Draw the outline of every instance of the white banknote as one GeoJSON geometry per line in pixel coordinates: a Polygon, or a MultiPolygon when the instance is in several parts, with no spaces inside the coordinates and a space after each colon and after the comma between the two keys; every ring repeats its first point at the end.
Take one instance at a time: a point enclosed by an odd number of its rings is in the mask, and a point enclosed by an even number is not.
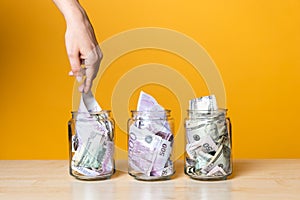
{"type": "Polygon", "coordinates": [[[113,130],[113,126],[105,114],[98,114],[101,110],[101,108],[95,99],[91,92],[86,94],[82,94],[78,112],[76,116],[75,125],[75,130],[76,132],[72,139],[72,147],[74,151],[71,164],[71,168],[78,173],[87,176],[98,176],[102,174],[111,173],[114,167],[113,163],[114,145],[112,135],[113,130]]]}
{"type": "Polygon", "coordinates": [[[150,95],[142,91],[139,98],[137,107],[138,115],[135,120],[135,123],[131,124],[129,128],[128,155],[130,168],[137,172],[142,173],[147,176],[167,176],[173,173],[173,164],[170,160],[171,155],[172,151],[173,139],[173,135],[166,117],[165,109],[150,95]]]}

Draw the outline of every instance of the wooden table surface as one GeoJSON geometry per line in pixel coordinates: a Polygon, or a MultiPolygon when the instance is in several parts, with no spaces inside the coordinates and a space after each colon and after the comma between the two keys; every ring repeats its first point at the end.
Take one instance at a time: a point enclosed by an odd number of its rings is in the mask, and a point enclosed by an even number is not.
{"type": "MultiPolygon", "coordinates": [[[[272,159],[268,160],[234,160],[234,173],[227,181],[199,181],[191,179],[183,173],[183,162],[176,162],[176,173],[173,179],[167,181],[149,182],[137,181],[126,173],[128,172],[117,171],[110,180],[96,181],[80,181],[70,176],[68,172],[68,162],[64,160],[0,160],[0,199],[4,200],[19,199],[23,200],[48,199],[54,199],[63,200],[67,199],[84,200],[84,199],[91,200],[95,199],[99,200],[116,199],[152,200],[161,199],[188,199],[211,200],[219,199],[226,200],[236,199],[243,200],[249,199],[253,200],[260,199],[278,199],[283,200],[300,199],[300,159],[272,159]]],[[[126,162],[119,161],[117,164],[117,169],[126,169],[126,162]]]]}

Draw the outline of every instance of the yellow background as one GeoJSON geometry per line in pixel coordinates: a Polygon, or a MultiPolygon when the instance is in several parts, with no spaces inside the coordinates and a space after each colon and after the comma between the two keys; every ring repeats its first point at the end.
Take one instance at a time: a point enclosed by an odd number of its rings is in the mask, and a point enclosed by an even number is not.
{"type": "MultiPolygon", "coordinates": [[[[160,0],[144,1],[132,0],[120,1],[85,0],[81,2],[87,11],[94,27],[100,43],[112,36],[126,30],[144,27],[161,27],[171,29],[188,35],[205,48],[215,62],[222,76],[226,90],[228,112],[233,124],[233,158],[300,158],[299,132],[300,98],[299,90],[300,86],[300,0],[280,0],[208,1],[196,0],[190,1],[160,0]]],[[[72,106],[72,95],[74,79],[67,76],[70,68],[64,45],[65,21],[51,1],[25,0],[18,1],[0,0],[0,86],[1,90],[0,117],[0,159],[64,159],[68,158],[67,124],[72,106]]],[[[207,95],[208,91],[200,76],[192,72],[189,64],[177,56],[158,50],[140,50],[121,57],[112,64],[104,74],[99,83],[96,96],[103,108],[111,109],[110,94],[114,84],[122,75],[135,66],[150,62],[161,63],[173,67],[189,79],[198,96],[207,95]]],[[[171,109],[175,120],[185,110],[179,111],[176,96],[167,89],[158,85],[147,85],[140,88],[156,97],[162,105],[171,109]]],[[[121,131],[117,130],[116,144],[125,149],[126,138],[121,131]]],[[[130,100],[130,109],[135,108],[138,91],[135,92],[130,100]]]]}

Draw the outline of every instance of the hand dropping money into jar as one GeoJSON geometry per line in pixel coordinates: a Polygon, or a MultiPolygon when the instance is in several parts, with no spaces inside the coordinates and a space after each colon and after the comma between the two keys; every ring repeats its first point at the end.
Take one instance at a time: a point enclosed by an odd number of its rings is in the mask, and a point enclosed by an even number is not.
{"type": "MultiPolygon", "coordinates": [[[[100,177],[107,175],[111,175],[114,171],[114,162],[113,158],[114,152],[114,145],[113,141],[114,135],[114,126],[108,118],[107,114],[103,112],[101,108],[95,99],[91,91],[81,94],[80,104],[77,112],[75,112],[75,133],[72,137],[71,146],[72,144],[72,152],[70,164],[71,166],[71,174],[77,177],[86,177],[87,179],[91,178],[100,177]]],[[[82,77],[77,77],[77,81],[82,81],[82,77]]]]}
{"type": "Polygon", "coordinates": [[[147,179],[147,177],[159,177],[170,176],[174,173],[173,164],[171,158],[173,143],[173,133],[166,117],[166,110],[151,96],[142,91],[140,94],[137,107],[137,114],[132,123],[128,125],[128,157],[129,173],[137,178],[147,179]]]}
{"type": "Polygon", "coordinates": [[[193,178],[207,179],[221,177],[226,177],[232,173],[231,164],[231,140],[227,124],[228,125],[226,117],[226,110],[222,110],[218,108],[215,96],[211,95],[189,100],[189,118],[185,121],[186,137],[186,150],[185,173],[193,178]]]}

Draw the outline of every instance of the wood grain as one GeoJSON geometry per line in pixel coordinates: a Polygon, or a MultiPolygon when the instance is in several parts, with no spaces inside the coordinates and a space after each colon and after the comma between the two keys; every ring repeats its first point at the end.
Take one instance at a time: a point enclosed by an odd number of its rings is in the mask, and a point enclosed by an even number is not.
{"type": "MultiPolygon", "coordinates": [[[[59,200],[72,199],[78,200],[87,199],[144,199],[192,199],[211,200],[220,199],[224,200],[239,199],[270,199],[274,200],[279,199],[300,199],[300,159],[271,159],[267,160],[234,160],[234,173],[227,181],[199,181],[191,179],[183,173],[183,162],[176,162],[176,175],[170,180],[166,181],[148,182],[138,181],[128,175],[126,171],[122,171],[118,170],[109,180],[95,181],[84,181],[78,180],[70,176],[68,170],[68,161],[64,160],[0,160],[0,199],[5,200],[20,199],[24,200],[47,199],[61,199],[59,200]]],[[[126,169],[126,161],[119,161],[116,165],[118,169],[126,169]]]]}

